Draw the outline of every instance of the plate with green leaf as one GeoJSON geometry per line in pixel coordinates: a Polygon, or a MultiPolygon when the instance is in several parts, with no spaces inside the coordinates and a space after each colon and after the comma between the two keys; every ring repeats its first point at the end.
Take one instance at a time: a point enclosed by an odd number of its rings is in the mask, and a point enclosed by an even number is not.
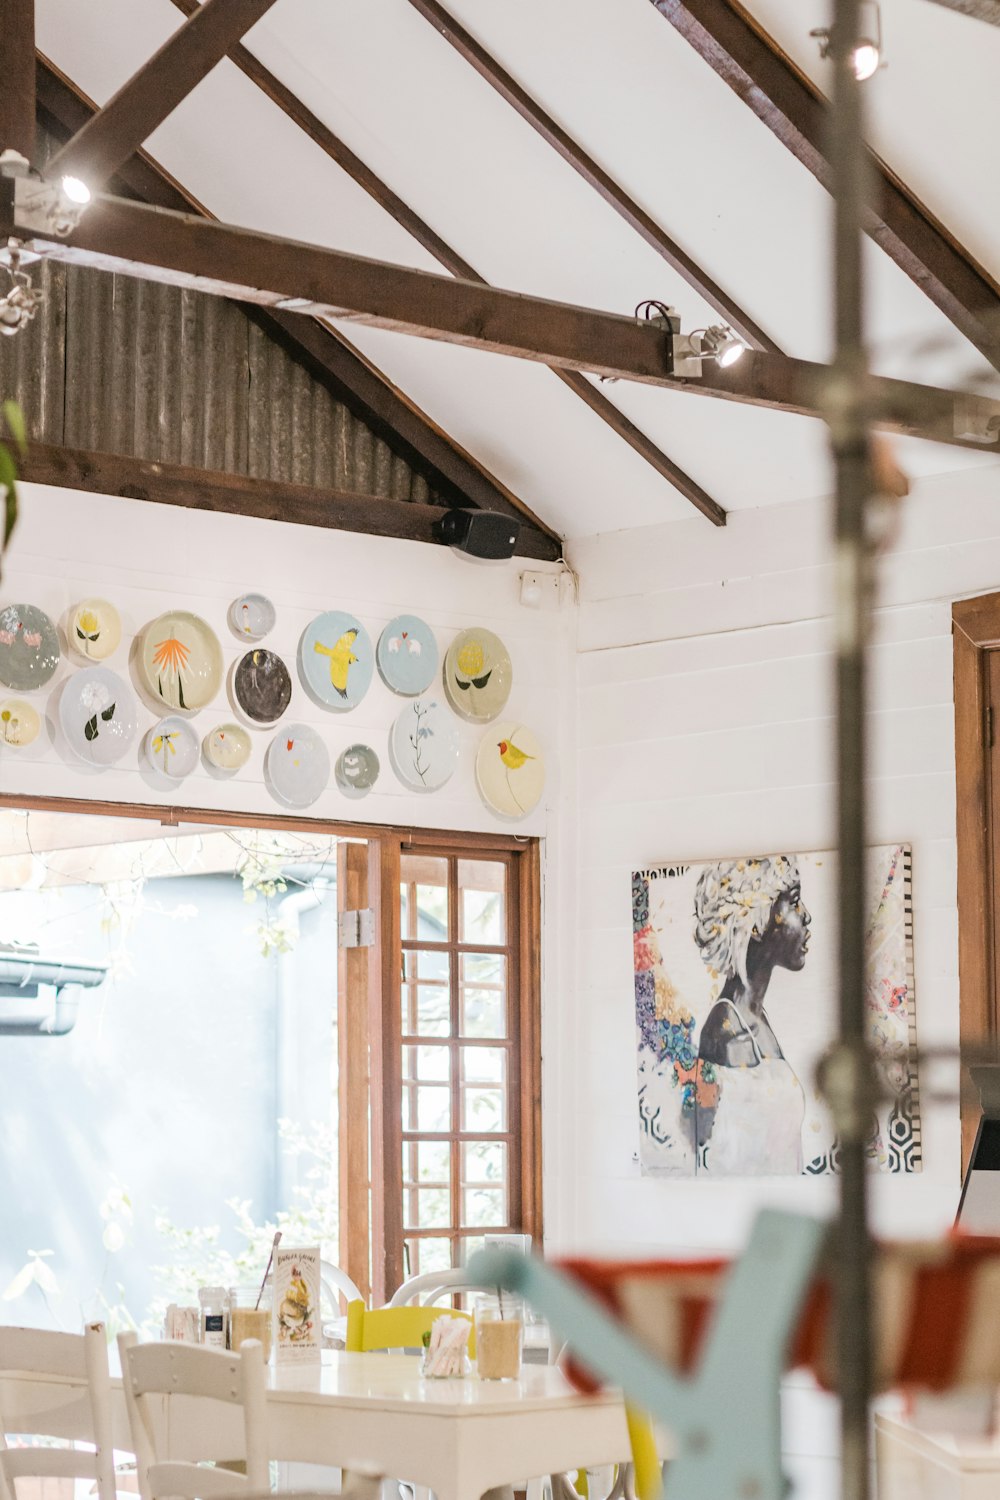
{"type": "Polygon", "coordinates": [[[101,767],[111,765],[121,760],[135,740],[138,728],[137,705],[132,689],[119,675],[105,667],[95,666],[77,671],[67,682],[59,699],[58,718],[67,746],[82,762],[101,767]]]}

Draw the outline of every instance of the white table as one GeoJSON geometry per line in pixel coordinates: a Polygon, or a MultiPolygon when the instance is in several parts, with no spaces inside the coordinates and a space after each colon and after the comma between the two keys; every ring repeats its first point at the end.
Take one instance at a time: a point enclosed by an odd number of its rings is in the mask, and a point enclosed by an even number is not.
{"type": "MultiPolygon", "coordinates": [[[[432,1489],[440,1500],[477,1500],[488,1489],[548,1472],[615,1463],[630,1454],[621,1396],[609,1392],[586,1397],[573,1389],[556,1367],[524,1366],[518,1382],[422,1379],[416,1356],[324,1351],[321,1363],[268,1370],[269,1445],[272,1458],[347,1467],[370,1464],[382,1473],[432,1489]]],[[[68,1438],[81,1435],[81,1393],[71,1380],[54,1381],[26,1375],[0,1383],[0,1406],[12,1431],[16,1422],[68,1438]]],[[[168,1439],[172,1456],[198,1458],[204,1451],[194,1411],[174,1402],[168,1439]]],[[[234,1454],[241,1452],[240,1413],[221,1410],[212,1425],[211,1452],[227,1440],[227,1422],[231,1422],[234,1454]]],[[[113,1418],[116,1448],[131,1449],[120,1381],[115,1381],[113,1418]]]]}

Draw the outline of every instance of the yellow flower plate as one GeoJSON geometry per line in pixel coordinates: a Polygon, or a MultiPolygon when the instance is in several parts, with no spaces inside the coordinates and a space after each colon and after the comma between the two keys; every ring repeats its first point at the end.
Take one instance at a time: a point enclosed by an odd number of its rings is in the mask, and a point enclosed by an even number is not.
{"type": "Polygon", "coordinates": [[[0,701],[0,745],[18,748],[30,745],[39,735],[41,724],[39,714],[33,706],[23,699],[10,698],[0,701]]]}
{"type": "Polygon", "coordinates": [[[68,636],[70,646],[79,654],[92,661],[102,661],[110,657],[119,647],[122,632],[120,616],[114,605],[100,597],[81,600],[70,613],[68,636]]]}
{"type": "Polygon", "coordinates": [[[495,719],[505,706],[511,690],[513,674],[510,656],[502,640],[490,631],[480,627],[472,627],[461,631],[452,643],[445,657],[443,672],[444,689],[449,705],[459,717],[474,723],[486,723],[495,719]]]}
{"type": "Polygon", "coordinates": [[[222,648],[216,634],[202,618],[188,611],[178,610],[165,613],[145,627],[141,638],[138,660],[144,683],[153,696],[175,710],[193,712],[207,706],[217,695],[222,685],[224,672],[222,648]]]}

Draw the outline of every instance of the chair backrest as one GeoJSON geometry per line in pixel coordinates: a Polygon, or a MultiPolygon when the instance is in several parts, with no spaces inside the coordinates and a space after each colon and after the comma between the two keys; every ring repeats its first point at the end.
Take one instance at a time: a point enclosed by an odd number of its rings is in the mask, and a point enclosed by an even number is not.
{"type": "MultiPolygon", "coordinates": [[[[96,1481],[99,1500],[116,1500],[111,1419],[111,1395],[105,1324],[99,1322],[87,1325],[82,1335],[15,1327],[0,1327],[0,1392],[4,1377],[21,1374],[68,1377],[86,1386],[90,1418],[79,1440],[94,1444],[94,1452],[74,1448],[42,1446],[8,1447],[4,1434],[16,1429],[5,1420],[0,1398],[0,1487],[15,1498],[18,1478],[78,1478],[96,1481]]],[[[50,1437],[50,1433],[31,1429],[31,1436],[50,1437]]]]}
{"type": "Polygon", "coordinates": [[[340,1312],[339,1299],[342,1295],[348,1304],[354,1300],[363,1300],[361,1291],[347,1274],[338,1266],[325,1260],[320,1260],[321,1293],[329,1303],[329,1309],[336,1317],[340,1312]]]}
{"type": "MultiPolygon", "coordinates": [[[[382,1351],[392,1349],[420,1349],[424,1335],[438,1318],[443,1316],[463,1319],[471,1324],[473,1319],[467,1314],[446,1308],[428,1307],[388,1307],[368,1310],[360,1299],[348,1305],[346,1344],[346,1352],[382,1351]]],[[[469,1352],[474,1355],[474,1328],[470,1331],[469,1352]]]]}
{"type": "Polygon", "coordinates": [[[391,1309],[416,1304],[426,1306],[433,1305],[441,1296],[451,1296],[462,1292],[487,1290],[471,1278],[464,1266],[452,1269],[427,1272],[411,1277],[398,1288],[388,1304],[391,1309]]]}
{"type": "Polygon", "coordinates": [[[136,1456],[139,1490],[142,1500],[157,1500],[168,1496],[191,1500],[205,1500],[265,1491],[270,1485],[263,1350],[259,1340],[246,1340],[236,1354],[179,1342],[139,1344],[134,1333],[119,1334],[123,1385],[136,1456]],[[163,1397],[169,1403],[182,1397],[188,1409],[192,1400],[205,1404],[204,1419],[197,1422],[197,1431],[205,1433],[204,1448],[196,1461],[168,1460],[162,1448],[170,1423],[170,1411],[163,1422],[163,1397]],[[219,1423],[219,1405],[242,1407],[242,1428],[234,1434],[231,1423],[219,1423]],[[219,1464],[245,1460],[246,1476],[227,1468],[206,1468],[206,1459],[219,1464]]]}

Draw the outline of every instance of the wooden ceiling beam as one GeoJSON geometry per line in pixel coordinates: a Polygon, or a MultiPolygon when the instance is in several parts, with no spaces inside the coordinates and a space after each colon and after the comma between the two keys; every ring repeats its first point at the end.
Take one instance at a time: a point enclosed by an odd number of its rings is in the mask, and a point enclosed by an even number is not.
{"type": "Polygon", "coordinates": [[[34,0],[0,0],[0,58],[2,62],[2,78],[0,82],[0,150],[14,149],[30,161],[34,160],[36,107],[35,94],[35,69],[34,0]]]}
{"type": "MultiPolygon", "coordinates": [[[[452,275],[465,280],[487,284],[486,280],[317,116],[241,43],[230,49],[229,58],[262,92],[452,275]]],[[[725,510],[689,475],[671,459],[605,395],[580,374],[555,368],[552,372],[610,428],[715,525],[725,525],[725,510]]],[[[174,5],[187,16],[198,8],[198,0],[173,0],[174,5]]]]}
{"type": "Polygon", "coordinates": [[[409,0],[412,5],[478,74],[599,194],[604,201],[666,261],[668,265],[723,317],[753,349],[780,352],[778,345],[734,299],[708,275],[583,147],[563,128],[437,0],[409,0]]]}
{"type": "MultiPolygon", "coordinates": [[[[830,170],[826,152],[828,101],[736,0],[651,0],[652,4],[797,159],[829,190],[830,170]]],[[[866,232],[995,368],[1000,369],[1000,287],[875,153],[868,153],[874,192],[866,218],[866,232]]]]}
{"type": "Polygon", "coordinates": [[[933,2],[957,12],[995,26],[1000,26],[1000,0],[933,0],[933,2]]]}
{"type": "MultiPolygon", "coordinates": [[[[440,545],[433,535],[433,527],[443,514],[441,507],[384,497],[279,482],[108,453],[83,451],[33,442],[20,468],[23,481],[182,507],[379,536],[402,538],[440,545]]],[[[560,555],[549,539],[531,527],[520,528],[515,555],[540,560],[554,560],[560,555]]]]}
{"type": "MultiPolygon", "coordinates": [[[[187,287],[264,306],[305,298],[304,311],[525,359],[747,404],[821,417],[831,377],[829,366],[749,350],[737,364],[723,370],[706,361],[702,379],[678,378],[671,373],[666,334],[651,323],[398,266],[104,195],[91,205],[68,240],[50,240],[46,226],[15,215],[15,234],[51,258],[187,287]]],[[[1000,402],[873,375],[867,383],[879,426],[984,452],[999,452],[1000,402]]]]}
{"type": "Polygon", "coordinates": [[[276,0],[203,0],[194,13],[52,159],[49,170],[79,175],[94,190],[106,184],[118,166],[128,159],[256,22],[269,11],[276,0]]]}
{"type": "MultiPolygon", "coordinates": [[[[245,309],[262,329],[329,389],[349,410],[406,461],[449,504],[497,510],[514,515],[550,538],[559,556],[561,545],[555,532],[541,522],[528,507],[444,433],[341,336],[312,318],[249,306],[245,309]]],[[[75,135],[95,112],[95,105],[49,61],[39,56],[37,64],[38,106],[43,121],[56,137],[75,135]]],[[[210,218],[208,211],[143,151],[123,162],[115,174],[115,185],[141,201],[181,212],[193,212],[210,218]]]]}

